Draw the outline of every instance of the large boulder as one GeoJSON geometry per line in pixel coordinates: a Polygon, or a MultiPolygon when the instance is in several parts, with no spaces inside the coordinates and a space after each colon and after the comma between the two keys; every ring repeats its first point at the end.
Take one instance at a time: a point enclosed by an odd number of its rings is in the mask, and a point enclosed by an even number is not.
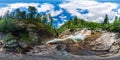
{"type": "Polygon", "coordinates": [[[120,45],[115,43],[112,43],[114,44],[110,47],[109,52],[110,53],[118,53],[120,49],[120,45]]]}
{"type": "Polygon", "coordinates": [[[12,38],[8,39],[7,39],[5,43],[6,52],[7,51],[16,51],[17,47],[18,49],[18,44],[16,39],[12,38]]]}
{"type": "Polygon", "coordinates": [[[93,48],[92,46],[92,50],[100,51],[104,51],[109,50],[113,43],[116,41],[115,36],[117,34],[108,32],[103,32],[101,36],[93,42],[90,44],[94,46],[93,48]]]}
{"type": "Polygon", "coordinates": [[[19,46],[22,48],[27,48],[28,46],[29,45],[23,42],[18,42],[19,46]]]}
{"type": "Polygon", "coordinates": [[[40,39],[40,36],[35,32],[30,32],[29,30],[29,36],[33,42],[33,44],[37,43],[40,39]]]}

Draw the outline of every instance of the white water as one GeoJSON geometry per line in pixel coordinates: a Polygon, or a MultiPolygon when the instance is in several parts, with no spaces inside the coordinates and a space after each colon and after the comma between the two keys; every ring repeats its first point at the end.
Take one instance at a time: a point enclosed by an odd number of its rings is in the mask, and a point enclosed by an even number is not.
{"type": "Polygon", "coordinates": [[[48,43],[57,42],[64,41],[70,39],[71,39],[75,42],[77,42],[81,40],[83,40],[87,37],[86,36],[91,34],[91,31],[89,30],[84,29],[75,33],[74,34],[73,36],[72,34],[65,38],[61,39],[56,38],[47,42],[48,45],[48,43]]]}

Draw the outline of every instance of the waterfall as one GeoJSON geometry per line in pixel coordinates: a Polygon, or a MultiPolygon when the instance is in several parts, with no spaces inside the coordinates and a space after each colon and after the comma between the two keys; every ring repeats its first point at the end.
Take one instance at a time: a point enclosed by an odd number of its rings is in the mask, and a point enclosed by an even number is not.
{"type": "Polygon", "coordinates": [[[71,39],[75,42],[79,42],[77,41],[83,40],[87,37],[86,36],[91,34],[91,31],[89,30],[84,29],[76,32],[72,35],[72,34],[67,37],[62,39],[56,38],[47,42],[47,44],[50,43],[59,42],[64,41],[70,39],[71,39]]]}

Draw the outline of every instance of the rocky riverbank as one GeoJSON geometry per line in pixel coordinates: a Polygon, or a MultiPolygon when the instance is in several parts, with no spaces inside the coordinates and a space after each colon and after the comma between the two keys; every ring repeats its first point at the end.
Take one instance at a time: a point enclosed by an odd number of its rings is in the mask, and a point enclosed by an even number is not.
{"type": "MultiPolygon", "coordinates": [[[[13,59],[11,60],[16,60],[16,59],[20,60],[24,59],[25,60],[33,60],[31,59],[41,60],[43,56],[43,59],[48,60],[57,60],[55,59],[60,60],[89,60],[87,59],[92,60],[110,60],[114,59],[115,60],[119,60],[120,56],[119,58],[120,52],[119,53],[120,49],[120,37],[119,33],[110,32],[104,31],[95,31],[87,29],[77,29],[73,32],[70,32],[70,30],[67,30],[61,33],[58,38],[56,38],[52,40],[47,41],[46,44],[42,45],[36,45],[32,47],[31,46],[31,50],[30,48],[29,51],[24,50],[24,54],[20,53],[11,52],[7,52],[5,48],[1,47],[3,46],[1,44],[0,58],[4,60],[8,58],[13,59]]],[[[25,46],[27,45],[22,43],[21,46],[25,46]]]]}

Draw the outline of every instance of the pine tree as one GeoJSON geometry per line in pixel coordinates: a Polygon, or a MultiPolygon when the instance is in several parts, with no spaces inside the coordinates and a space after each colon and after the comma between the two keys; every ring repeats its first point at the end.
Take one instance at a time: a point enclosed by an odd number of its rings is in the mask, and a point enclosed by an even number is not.
{"type": "Polygon", "coordinates": [[[21,19],[26,19],[26,11],[23,11],[19,14],[21,15],[21,19]]]}
{"type": "Polygon", "coordinates": [[[19,8],[15,10],[16,15],[14,16],[18,19],[20,19],[20,17],[21,13],[19,8]]]}
{"type": "Polygon", "coordinates": [[[74,19],[75,25],[78,25],[78,19],[76,15],[74,19]]]}
{"type": "Polygon", "coordinates": [[[115,16],[115,20],[118,20],[118,18],[119,17],[115,16]]]}
{"type": "Polygon", "coordinates": [[[47,22],[47,15],[45,13],[43,16],[42,23],[46,24],[47,22]]]}
{"type": "Polygon", "coordinates": [[[28,14],[28,18],[34,19],[35,17],[35,16],[37,9],[35,7],[31,6],[29,6],[28,11],[31,13],[28,14]]]}
{"type": "Polygon", "coordinates": [[[109,22],[108,15],[106,13],[103,24],[109,24],[109,22]]]}
{"type": "Polygon", "coordinates": [[[49,13],[50,24],[51,28],[53,25],[53,20],[50,14],[49,13]]]}
{"type": "Polygon", "coordinates": [[[41,15],[38,13],[36,17],[36,20],[40,22],[41,22],[41,15]]]}

